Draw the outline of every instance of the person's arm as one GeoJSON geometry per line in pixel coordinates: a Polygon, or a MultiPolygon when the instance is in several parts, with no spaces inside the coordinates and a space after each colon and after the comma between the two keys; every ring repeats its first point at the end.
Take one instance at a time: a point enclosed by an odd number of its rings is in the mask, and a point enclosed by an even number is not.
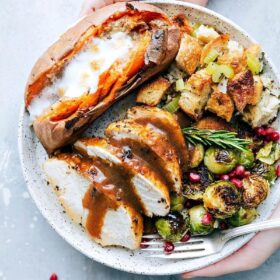
{"type": "MultiPolygon", "coordinates": [[[[235,253],[223,260],[214,264],[199,270],[183,274],[183,278],[190,278],[199,276],[203,276],[214,277],[230,273],[254,269],[261,265],[265,261],[280,247],[280,229],[276,230],[272,230],[259,233],[248,243],[235,253]]],[[[85,16],[95,10],[116,2],[124,2],[127,0],[85,0],[81,12],[81,16],[85,16]]],[[[184,0],[187,2],[198,4],[204,6],[207,4],[208,0],[184,0]]],[[[280,218],[280,204],[277,209],[273,214],[272,218],[280,218]]]]}

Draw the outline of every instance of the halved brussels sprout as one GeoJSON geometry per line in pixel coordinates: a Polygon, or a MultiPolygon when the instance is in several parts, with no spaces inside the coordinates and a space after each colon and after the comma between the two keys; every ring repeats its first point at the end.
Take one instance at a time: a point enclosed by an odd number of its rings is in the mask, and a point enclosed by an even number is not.
{"type": "Polygon", "coordinates": [[[205,209],[209,212],[213,214],[216,218],[223,219],[230,217],[233,215],[239,210],[241,202],[241,195],[237,188],[230,182],[221,180],[211,184],[207,187],[203,196],[203,200],[205,209]]]}
{"type": "Polygon", "coordinates": [[[155,223],[155,225],[157,229],[159,235],[165,240],[173,242],[176,242],[182,239],[182,238],[189,229],[188,225],[189,221],[187,216],[181,213],[176,212],[174,213],[170,213],[165,217],[159,218],[155,223]]]}
{"type": "Polygon", "coordinates": [[[250,171],[254,174],[260,175],[261,176],[270,182],[274,182],[277,177],[276,174],[276,170],[274,165],[269,165],[261,162],[257,162],[254,166],[252,170],[250,171]]]}
{"type": "Polygon", "coordinates": [[[270,190],[268,181],[262,177],[256,174],[253,174],[248,177],[243,179],[243,191],[242,195],[243,201],[243,207],[246,208],[254,208],[258,206],[268,195],[270,190]]]}
{"type": "Polygon", "coordinates": [[[205,209],[202,205],[198,205],[189,209],[189,216],[190,230],[192,235],[206,235],[212,232],[214,228],[214,219],[208,224],[203,223],[203,218],[207,215],[207,211],[205,209]]]}
{"type": "Polygon", "coordinates": [[[204,153],[204,148],[202,144],[198,144],[194,146],[193,145],[189,145],[190,159],[190,166],[191,168],[195,168],[199,166],[199,164],[203,161],[204,153]]]}
{"type": "Polygon", "coordinates": [[[238,154],[231,150],[218,148],[216,147],[211,147],[209,148],[208,148],[205,154],[204,161],[205,166],[213,173],[216,174],[224,174],[229,172],[235,168],[238,163],[238,154]]]}
{"type": "Polygon", "coordinates": [[[196,171],[200,176],[200,182],[194,183],[195,182],[190,182],[187,180],[184,184],[184,188],[183,193],[186,198],[193,200],[201,200],[203,199],[203,195],[205,191],[206,187],[214,181],[214,176],[209,171],[202,163],[196,170],[196,171]]]}
{"type": "Polygon", "coordinates": [[[183,192],[185,197],[192,200],[202,200],[203,198],[203,196],[206,186],[200,183],[188,183],[185,187],[184,192],[183,192]]]}
{"type": "Polygon", "coordinates": [[[184,196],[176,194],[177,193],[171,193],[171,197],[170,195],[171,201],[171,206],[170,210],[176,212],[176,211],[179,212],[183,210],[184,208],[184,204],[185,200],[184,196]]]}
{"type": "Polygon", "coordinates": [[[273,164],[280,159],[280,146],[278,143],[272,142],[270,142],[267,144],[262,148],[259,151],[256,158],[260,161],[267,164],[273,164]]]}
{"type": "Polygon", "coordinates": [[[249,169],[253,167],[254,163],[254,153],[250,150],[245,150],[247,151],[243,151],[240,153],[239,160],[239,164],[243,165],[245,168],[249,168],[249,169]]]}
{"type": "Polygon", "coordinates": [[[231,225],[236,227],[244,225],[249,224],[254,220],[256,219],[257,215],[257,210],[254,208],[248,209],[240,208],[238,212],[228,219],[228,221],[231,225]]]}

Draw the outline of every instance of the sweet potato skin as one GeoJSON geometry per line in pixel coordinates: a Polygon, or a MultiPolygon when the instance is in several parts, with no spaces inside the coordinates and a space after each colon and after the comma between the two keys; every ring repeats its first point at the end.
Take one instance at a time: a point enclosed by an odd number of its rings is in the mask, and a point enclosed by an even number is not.
{"type": "Polygon", "coordinates": [[[179,29],[174,26],[160,9],[147,4],[136,2],[132,2],[128,4],[122,3],[117,3],[99,10],[83,19],[65,33],[62,36],[56,43],[49,48],[37,62],[33,68],[27,83],[25,94],[25,103],[27,108],[32,100],[44,87],[50,83],[51,79],[55,76],[56,66],[65,59],[78,44],[81,37],[85,38],[92,35],[92,26],[95,27],[111,19],[114,14],[126,11],[128,9],[136,9],[139,11],[150,12],[162,19],[167,26],[165,29],[157,28],[153,31],[150,43],[146,51],[144,61],[144,65],[123,85],[111,92],[96,104],[80,111],[65,119],[57,120],[50,118],[40,118],[35,119],[33,126],[35,133],[48,153],[52,153],[57,149],[76,140],[81,133],[87,128],[89,124],[99,116],[120,98],[127,94],[148,79],[162,70],[173,60],[177,53],[179,47],[180,33],[179,29]],[[37,87],[33,87],[37,83],[37,87]],[[41,82],[41,77],[44,77],[41,82]]]}

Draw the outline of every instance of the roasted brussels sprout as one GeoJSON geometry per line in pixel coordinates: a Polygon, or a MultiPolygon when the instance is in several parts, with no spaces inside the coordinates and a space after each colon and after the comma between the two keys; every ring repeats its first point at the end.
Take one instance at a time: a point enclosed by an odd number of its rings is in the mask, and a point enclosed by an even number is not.
{"type": "Polygon", "coordinates": [[[236,227],[248,224],[252,222],[257,216],[257,210],[254,208],[249,209],[245,209],[241,207],[238,212],[228,219],[228,221],[231,225],[236,227]]]}
{"type": "Polygon", "coordinates": [[[171,241],[172,242],[176,242],[180,240],[185,234],[189,229],[188,225],[189,221],[188,220],[188,216],[185,216],[185,215],[178,212],[174,212],[176,213],[170,213],[165,217],[160,218],[156,220],[155,224],[159,235],[165,240],[171,241]]]}
{"type": "Polygon", "coordinates": [[[259,175],[254,174],[244,179],[243,180],[243,194],[242,192],[243,206],[245,208],[254,208],[258,206],[268,195],[270,190],[268,181],[259,175]]]}
{"type": "Polygon", "coordinates": [[[184,196],[176,194],[177,193],[171,193],[171,206],[170,210],[173,212],[177,211],[178,212],[182,211],[184,208],[184,204],[185,200],[184,196]]]}
{"type": "Polygon", "coordinates": [[[206,187],[207,186],[213,182],[214,180],[214,175],[210,172],[209,171],[207,167],[205,165],[201,164],[196,170],[197,172],[200,176],[200,181],[202,185],[206,187]]]}
{"type": "Polygon", "coordinates": [[[216,174],[224,174],[229,172],[234,169],[238,162],[238,156],[234,151],[215,147],[210,147],[206,152],[205,154],[204,161],[205,166],[213,173],[216,174]]]}
{"type": "Polygon", "coordinates": [[[261,176],[270,182],[274,182],[277,176],[276,175],[276,170],[274,165],[269,165],[261,162],[257,162],[254,166],[251,172],[254,174],[260,175],[261,176]]]}
{"type": "Polygon", "coordinates": [[[217,218],[222,219],[230,217],[233,215],[239,210],[241,202],[241,195],[237,188],[230,182],[221,180],[211,184],[207,187],[203,196],[203,200],[205,209],[209,212],[213,214],[217,218]]]}
{"type": "Polygon", "coordinates": [[[254,163],[254,155],[252,151],[250,150],[245,150],[247,151],[243,151],[240,153],[239,160],[239,164],[243,165],[245,168],[249,168],[249,169],[253,167],[254,163]]]}
{"type": "Polygon", "coordinates": [[[201,200],[203,199],[203,195],[206,188],[206,187],[214,181],[214,176],[209,171],[202,163],[196,170],[196,171],[200,176],[200,181],[196,183],[194,182],[189,182],[189,180],[184,181],[184,189],[183,193],[186,198],[193,200],[201,200]]]}
{"type": "Polygon", "coordinates": [[[203,161],[204,155],[204,148],[202,144],[198,144],[194,146],[192,145],[189,146],[190,156],[190,166],[191,168],[195,168],[199,166],[199,164],[203,161]]]}
{"type": "Polygon", "coordinates": [[[206,186],[205,186],[199,182],[200,183],[189,183],[185,186],[184,191],[184,196],[189,199],[194,200],[202,200],[203,198],[203,196],[206,186]]]}
{"type": "Polygon", "coordinates": [[[204,221],[204,217],[208,214],[204,207],[202,205],[198,205],[189,209],[189,220],[190,230],[192,235],[206,235],[213,231],[214,227],[214,218],[213,220],[206,223],[202,221],[204,221]]]}

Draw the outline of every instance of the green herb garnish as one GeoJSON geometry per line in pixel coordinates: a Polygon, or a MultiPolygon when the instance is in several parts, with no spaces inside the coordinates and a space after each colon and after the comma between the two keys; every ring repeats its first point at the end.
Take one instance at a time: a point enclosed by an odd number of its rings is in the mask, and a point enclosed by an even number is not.
{"type": "Polygon", "coordinates": [[[227,148],[236,149],[242,151],[247,151],[248,149],[248,145],[252,143],[251,140],[238,138],[236,132],[232,132],[224,130],[199,129],[190,127],[191,128],[186,128],[182,129],[183,132],[187,141],[192,144],[195,145],[199,143],[200,143],[206,146],[212,146],[214,145],[223,148],[227,148]]]}

